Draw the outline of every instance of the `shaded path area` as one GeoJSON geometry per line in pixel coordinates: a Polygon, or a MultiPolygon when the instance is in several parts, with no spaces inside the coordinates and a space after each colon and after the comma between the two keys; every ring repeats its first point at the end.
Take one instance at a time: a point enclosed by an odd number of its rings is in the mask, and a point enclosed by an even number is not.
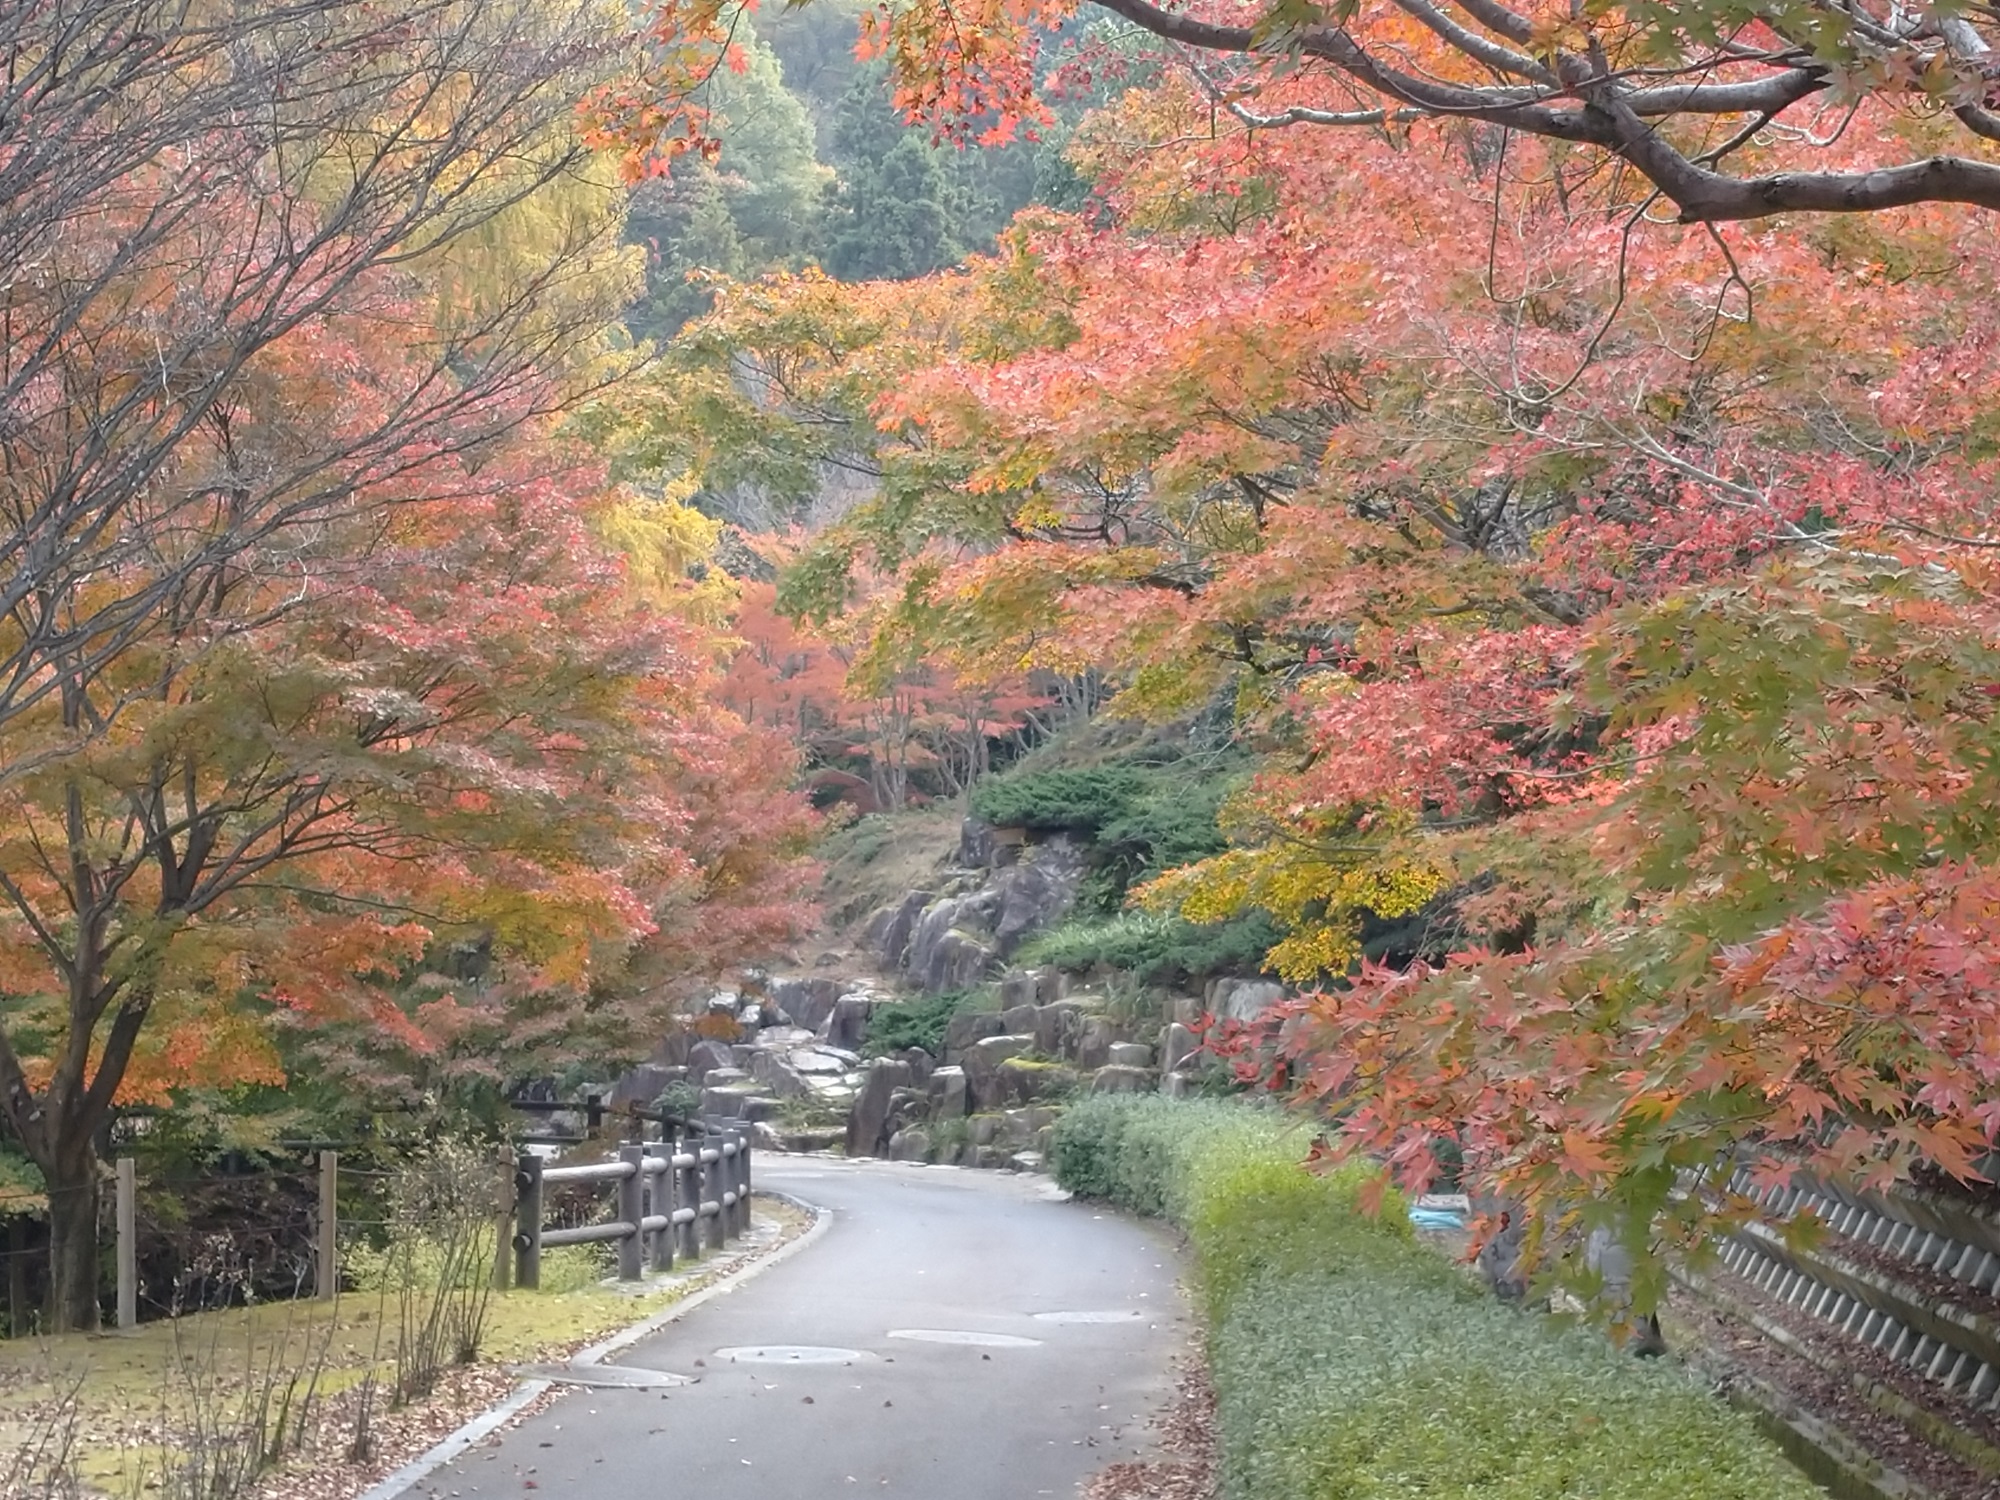
{"type": "Polygon", "coordinates": [[[405,1497],[700,1496],[704,1500],[815,1500],[858,1494],[987,1500],[1069,1497],[1098,1468],[1151,1453],[1147,1424],[1173,1393],[1172,1361],[1190,1333],[1173,1249],[1161,1230],[1056,1197],[1046,1179],[882,1163],[760,1157],[758,1182],[829,1209],[832,1223],[817,1243],[615,1358],[617,1365],[687,1377],[669,1389],[582,1389],[405,1490],[405,1497]]]}

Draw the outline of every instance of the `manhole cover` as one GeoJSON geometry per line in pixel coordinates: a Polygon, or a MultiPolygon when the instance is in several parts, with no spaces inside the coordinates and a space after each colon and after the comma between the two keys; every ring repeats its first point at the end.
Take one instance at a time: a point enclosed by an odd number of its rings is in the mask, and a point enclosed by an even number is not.
{"type": "Polygon", "coordinates": [[[1032,1315],[1037,1321],[1057,1324],[1111,1324],[1139,1320],[1145,1315],[1139,1310],[1120,1309],[1116,1310],[1067,1310],[1043,1312],[1032,1315]]]}
{"type": "Polygon", "coordinates": [[[773,1364],[842,1364],[865,1360],[873,1357],[865,1352],[847,1348],[808,1346],[740,1346],[716,1350],[713,1358],[738,1363],[773,1364]]]}
{"type": "Polygon", "coordinates": [[[1004,1334],[962,1330],[908,1329],[888,1331],[888,1338],[939,1344],[1011,1348],[1038,1347],[1040,1340],[1004,1334]]]}
{"type": "Polygon", "coordinates": [[[687,1377],[663,1371],[608,1365],[574,1366],[570,1365],[530,1364],[514,1367],[517,1374],[524,1377],[592,1388],[621,1389],[651,1389],[683,1386],[693,1382],[687,1377]]]}

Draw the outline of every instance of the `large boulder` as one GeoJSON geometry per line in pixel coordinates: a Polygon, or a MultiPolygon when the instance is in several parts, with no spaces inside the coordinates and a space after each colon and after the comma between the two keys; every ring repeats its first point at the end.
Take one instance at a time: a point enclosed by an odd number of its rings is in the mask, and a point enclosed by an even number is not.
{"type": "Polygon", "coordinates": [[[1252,979],[1223,979],[1215,982],[1210,1002],[1211,1008],[1218,1017],[1247,1023],[1256,1019],[1266,1010],[1284,998],[1285,992],[1282,985],[1271,981],[1252,979]]]}
{"type": "Polygon", "coordinates": [[[966,1050],[963,1066],[968,1077],[991,1076],[1004,1061],[1032,1053],[1034,1046],[1034,1037],[1028,1034],[1003,1034],[982,1039],[966,1050]]]}
{"type": "Polygon", "coordinates": [[[1085,1071],[1092,1071],[1105,1065],[1110,1061],[1110,1048],[1116,1038],[1115,1026],[1107,1016],[1085,1014],[1078,1021],[1075,1043],[1069,1052],[1077,1066],[1085,1071]]]}
{"type": "Polygon", "coordinates": [[[707,1074],[717,1069],[733,1068],[735,1063],[734,1053],[728,1044],[719,1041],[704,1039],[693,1044],[689,1051],[686,1065],[688,1078],[698,1084],[705,1082],[707,1074]]]}
{"type": "Polygon", "coordinates": [[[911,1078],[909,1066],[900,1060],[877,1058],[868,1065],[863,1084],[850,1110],[845,1145],[849,1158],[878,1155],[886,1145],[889,1118],[896,1091],[909,1085],[911,1078]]]}
{"type": "Polygon", "coordinates": [[[826,1077],[844,1074],[854,1065],[854,1056],[850,1053],[836,1053],[829,1049],[817,1047],[801,1047],[791,1050],[786,1057],[786,1061],[792,1070],[803,1078],[826,1077]]]}
{"type": "Polygon", "coordinates": [[[842,991],[840,981],[824,976],[795,976],[774,979],[767,990],[773,1005],[787,1016],[794,1025],[815,1033],[825,1023],[842,991]]]}
{"type": "Polygon", "coordinates": [[[995,872],[988,889],[998,893],[998,905],[991,929],[1001,957],[1010,956],[1029,935],[1046,928],[1068,913],[1073,906],[1084,869],[1083,855],[1077,844],[1066,836],[1059,835],[1026,851],[1018,863],[995,872]]]}
{"type": "Polygon", "coordinates": [[[962,1012],[951,1017],[945,1028],[943,1044],[947,1061],[956,1058],[981,1040],[1005,1034],[1006,1028],[1000,1016],[990,1012],[962,1012]]]}
{"type": "Polygon", "coordinates": [[[624,1074],[613,1087],[607,1103],[613,1110],[633,1104],[647,1110],[667,1087],[686,1078],[686,1067],[671,1067],[648,1063],[640,1065],[624,1074]]]}
{"type": "Polygon", "coordinates": [[[880,957],[884,967],[892,971],[903,966],[919,920],[927,907],[936,899],[934,892],[913,890],[894,906],[882,908],[870,920],[867,931],[867,941],[880,957]]]}
{"type": "Polygon", "coordinates": [[[945,1119],[962,1117],[968,1112],[969,1100],[967,1075],[961,1066],[944,1066],[936,1069],[928,1080],[928,1092],[933,1102],[934,1117],[945,1119]]]}
{"type": "Polygon", "coordinates": [[[1149,1069],[1113,1064],[1098,1069],[1092,1076],[1090,1091],[1095,1094],[1147,1092],[1155,1089],[1154,1075],[1149,1069]]]}
{"type": "MultiPolygon", "coordinates": [[[[706,1116],[740,1119],[750,1118],[747,1107],[751,1102],[762,1098],[758,1085],[744,1078],[722,1084],[714,1084],[704,1087],[701,1098],[701,1113],[706,1116]]],[[[719,1073],[727,1070],[715,1070],[719,1073]]]]}
{"type": "Polygon", "coordinates": [[[1109,1048],[1109,1064],[1149,1069],[1153,1063],[1153,1048],[1147,1044],[1135,1042],[1113,1042],[1109,1048]]]}
{"type": "Polygon", "coordinates": [[[1073,1054],[1082,1029],[1083,1013],[1080,1007],[1070,1002],[1057,1002],[1034,1007],[1031,1025],[1038,1053],[1051,1057],[1067,1057],[1073,1054]]]}
{"type": "Polygon", "coordinates": [[[862,993],[850,993],[838,999],[828,1019],[825,1039],[830,1046],[849,1051],[858,1051],[865,1039],[868,1024],[877,1003],[873,996],[862,993]]]}
{"type": "Polygon", "coordinates": [[[749,1060],[748,1073],[771,1095],[781,1098],[806,1096],[812,1091],[804,1075],[794,1066],[786,1055],[776,1050],[755,1049],[749,1060]]]}
{"type": "Polygon", "coordinates": [[[957,864],[967,869],[984,869],[990,864],[994,845],[992,826],[977,818],[967,817],[961,825],[957,864]]]}
{"type": "Polygon", "coordinates": [[[1009,1061],[1027,1056],[1033,1051],[1033,1038],[1029,1035],[1003,1035],[982,1040],[964,1053],[963,1063],[971,1106],[974,1110],[983,1111],[999,1108],[1006,1101],[1007,1095],[998,1078],[999,1071],[1009,1061]]]}
{"type": "Polygon", "coordinates": [[[1038,999],[1038,974],[1033,970],[1010,970],[1001,979],[998,986],[999,999],[1003,1010],[1019,1005],[1034,1005],[1038,999]]]}
{"type": "Polygon", "coordinates": [[[1169,1071],[1177,1069],[1194,1056],[1199,1046],[1199,1040],[1189,1027],[1174,1021],[1163,1028],[1160,1045],[1160,1060],[1162,1068],[1169,1071]]]}
{"type": "Polygon", "coordinates": [[[968,989],[989,976],[999,965],[999,954],[991,936],[991,919],[999,904],[999,895],[988,886],[967,894],[942,898],[925,908],[916,922],[903,963],[903,970],[929,994],[968,989]]]}
{"type": "Polygon", "coordinates": [[[685,1068],[688,1064],[690,1049],[699,1039],[685,1026],[677,1026],[662,1040],[647,1060],[651,1064],[672,1068],[685,1068]]]}
{"type": "Polygon", "coordinates": [[[892,1161],[924,1161],[929,1154],[930,1142],[927,1134],[920,1129],[912,1127],[897,1131],[888,1143],[887,1154],[892,1161]]]}

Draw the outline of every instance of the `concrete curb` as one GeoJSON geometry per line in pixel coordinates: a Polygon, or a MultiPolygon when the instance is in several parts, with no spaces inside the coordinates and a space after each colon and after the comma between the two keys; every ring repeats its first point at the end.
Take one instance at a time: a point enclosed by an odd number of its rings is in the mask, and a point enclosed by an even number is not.
{"type": "MultiPolygon", "coordinates": [[[[798,1237],[724,1275],[715,1282],[576,1354],[569,1363],[574,1366],[594,1365],[664,1329],[706,1303],[733,1291],[813,1244],[831,1228],[833,1211],[787,1193],[755,1186],[752,1194],[785,1203],[811,1216],[812,1222],[798,1237]]],[[[558,1382],[530,1378],[505,1400],[467,1423],[357,1496],[355,1500],[398,1500],[409,1488],[505,1426],[558,1382]]]]}

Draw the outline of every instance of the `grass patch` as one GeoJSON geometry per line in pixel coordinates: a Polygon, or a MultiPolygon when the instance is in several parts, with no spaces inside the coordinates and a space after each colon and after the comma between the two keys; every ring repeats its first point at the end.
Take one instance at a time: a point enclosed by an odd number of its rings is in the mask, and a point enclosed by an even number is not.
{"type": "MultiPolygon", "coordinates": [[[[8,1477],[11,1457],[40,1440],[57,1413],[70,1432],[72,1471],[89,1486],[115,1497],[140,1492],[166,1456],[159,1442],[165,1390],[194,1372],[216,1405],[252,1394],[269,1371],[318,1368],[317,1396],[333,1399],[372,1380],[385,1389],[391,1384],[398,1309],[394,1292],[348,1292],[336,1301],[277,1301],[143,1324],[131,1332],[0,1341],[0,1478],[8,1477]]],[[[702,1284],[703,1276],[678,1277],[635,1291],[604,1284],[609,1266],[600,1246],[546,1251],[541,1290],[494,1292],[486,1308],[478,1367],[488,1369],[549,1358],[597,1340],[676,1302],[702,1284]]],[[[762,1220],[774,1210],[759,1202],[752,1211],[762,1220]]]]}
{"type": "Polygon", "coordinates": [[[961,816],[955,808],[946,806],[864,816],[825,837],[816,852],[825,867],[820,894],[830,932],[843,933],[865,921],[879,907],[901,900],[910,890],[930,888],[945,857],[957,848],[961,816]]]}
{"type": "Polygon", "coordinates": [[[1405,1216],[1393,1200],[1377,1219],[1358,1212],[1359,1171],[1312,1176],[1299,1165],[1310,1136],[1279,1113],[1234,1103],[1099,1095],[1072,1106],[1056,1124],[1050,1164],[1064,1187],[1179,1224],[1190,1240],[1217,1396],[1221,1500],[1739,1500],[1813,1500],[1821,1493],[1751,1426],[1670,1361],[1637,1361],[1592,1332],[1500,1304],[1437,1255],[1413,1243],[1405,1216]]]}

